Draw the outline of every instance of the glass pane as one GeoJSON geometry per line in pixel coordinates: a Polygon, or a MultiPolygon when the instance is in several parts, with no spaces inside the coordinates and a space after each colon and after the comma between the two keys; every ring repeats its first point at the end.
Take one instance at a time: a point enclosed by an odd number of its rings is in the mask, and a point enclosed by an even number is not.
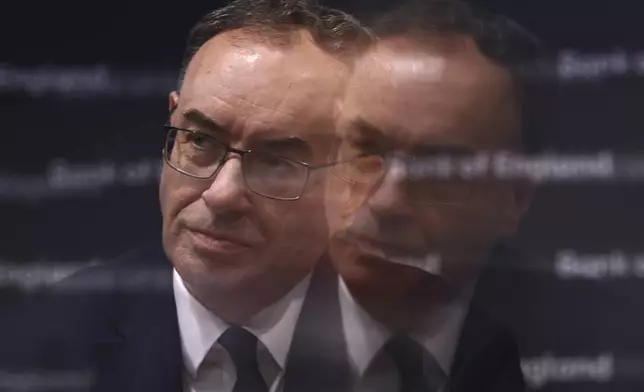
{"type": "Polygon", "coordinates": [[[333,171],[342,178],[347,181],[357,183],[371,183],[377,181],[383,174],[385,165],[382,157],[375,155],[361,157],[355,158],[350,161],[334,166],[333,171]]]}
{"type": "Polygon", "coordinates": [[[175,133],[174,142],[169,158],[170,163],[176,167],[191,174],[199,176],[209,176],[214,172],[226,153],[226,147],[221,143],[212,137],[204,133],[181,130],[174,130],[175,133]]]}
{"type": "Polygon", "coordinates": [[[441,203],[450,204],[454,203],[458,204],[466,202],[468,200],[472,184],[470,181],[462,180],[420,180],[416,181],[407,181],[407,191],[412,200],[419,203],[441,203]]]}
{"type": "Polygon", "coordinates": [[[298,164],[286,159],[269,154],[249,153],[244,157],[244,173],[246,180],[248,186],[254,191],[268,196],[282,198],[295,198],[300,196],[303,190],[307,177],[307,168],[302,165],[298,164]]]}

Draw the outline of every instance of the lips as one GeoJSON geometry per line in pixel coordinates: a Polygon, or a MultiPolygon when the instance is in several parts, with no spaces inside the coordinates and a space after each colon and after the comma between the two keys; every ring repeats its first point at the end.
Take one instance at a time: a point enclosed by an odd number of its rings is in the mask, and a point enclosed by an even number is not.
{"type": "Polygon", "coordinates": [[[354,243],[362,251],[366,253],[378,256],[397,257],[407,257],[422,253],[418,248],[414,247],[406,246],[396,243],[388,241],[384,241],[380,239],[364,235],[352,233],[349,233],[348,238],[349,242],[354,243]]]}
{"type": "Polygon", "coordinates": [[[403,265],[424,271],[437,276],[441,274],[442,268],[442,261],[440,255],[433,253],[428,253],[429,246],[421,248],[402,245],[359,234],[349,233],[344,239],[358,250],[364,256],[379,259],[390,263],[403,265]]]}
{"type": "Polygon", "coordinates": [[[233,253],[248,250],[254,246],[255,244],[242,238],[203,230],[191,229],[189,231],[193,239],[194,245],[198,248],[209,251],[219,253],[233,253]]]}

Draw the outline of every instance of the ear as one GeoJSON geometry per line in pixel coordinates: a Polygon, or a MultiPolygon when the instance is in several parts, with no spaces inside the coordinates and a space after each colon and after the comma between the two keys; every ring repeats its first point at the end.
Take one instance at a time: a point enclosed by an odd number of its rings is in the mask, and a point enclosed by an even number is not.
{"type": "Polygon", "coordinates": [[[342,112],[343,106],[343,101],[341,98],[337,98],[334,100],[333,111],[334,119],[337,121],[339,119],[342,112]]]}
{"type": "Polygon", "coordinates": [[[506,212],[507,219],[505,223],[504,234],[508,236],[514,235],[530,206],[536,192],[536,184],[527,180],[518,180],[509,185],[510,198],[506,212]]]}
{"type": "Polygon", "coordinates": [[[516,182],[514,186],[513,193],[515,207],[521,220],[527,212],[531,204],[537,189],[536,184],[528,180],[522,180],[516,182]]]}
{"type": "Polygon", "coordinates": [[[177,91],[172,91],[169,95],[168,109],[170,114],[176,109],[178,105],[179,95],[177,91]]]}

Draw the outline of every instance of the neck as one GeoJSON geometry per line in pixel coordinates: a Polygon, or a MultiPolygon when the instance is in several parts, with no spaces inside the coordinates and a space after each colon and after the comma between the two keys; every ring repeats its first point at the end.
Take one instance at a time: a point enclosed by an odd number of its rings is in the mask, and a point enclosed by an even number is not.
{"type": "Polygon", "coordinates": [[[398,291],[385,292],[375,287],[356,282],[346,281],[347,286],[357,302],[377,320],[391,330],[400,331],[406,331],[411,329],[424,317],[438,307],[455,298],[457,294],[438,277],[426,275],[418,279],[417,284],[398,291]]]}
{"type": "Polygon", "coordinates": [[[244,326],[249,325],[252,319],[265,309],[276,303],[290,293],[301,280],[297,281],[289,284],[271,285],[270,289],[261,285],[256,285],[253,290],[233,291],[224,291],[215,289],[211,286],[206,286],[202,287],[193,285],[186,284],[186,287],[192,296],[206,308],[228,324],[244,326]]]}

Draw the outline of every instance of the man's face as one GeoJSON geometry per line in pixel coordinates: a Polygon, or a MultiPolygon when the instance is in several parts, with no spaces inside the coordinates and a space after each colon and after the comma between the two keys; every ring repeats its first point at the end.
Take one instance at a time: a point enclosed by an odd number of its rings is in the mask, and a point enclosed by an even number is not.
{"type": "Polygon", "coordinates": [[[429,273],[455,283],[470,279],[479,263],[495,242],[514,231],[527,206],[525,194],[512,184],[501,184],[490,181],[466,184],[462,182],[411,178],[405,162],[435,157],[442,154],[471,153],[508,148],[519,126],[519,115],[509,73],[484,58],[469,38],[438,39],[435,48],[420,47],[404,39],[384,40],[360,61],[348,85],[348,90],[342,106],[338,129],[344,140],[340,155],[350,156],[362,152],[399,156],[384,167],[376,181],[350,184],[336,176],[330,176],[329,199],[329,221],[340,230],[333,243],[334,259],[341,274],[353,287],[392,296],[402,295],[429,273]]]}
{"type": "MultiPolygon", "coordinates": [[[[328,229],[323,211],[323,190],[326,169],[311,171],[306,189],[298,201],[273,200],[251,192],[244,183],[240,154],[231,153],[213,177],[207,180],[195,179],[178,172],[166,164],[163,170],[160,192],[163,220],[163,242],[166,253],[190,290],[210,299],[217,298],[239,305],[239,301],[267,305],[289,291],[309,272],[323,251],[328,237],[328,229]]],[[[206,43],[191,61],[180,93],[170,96],[171,126],[205,133],[234,148],[276,155],[312,164],[327,163],[334,134],[333,108],[346,71],[343,65],[317,48],[308,34],[297,32],[292,47],[276,47],[259,43],[244,31],[232,31],[218,36],[206,43]]],[[[190,147],[202,148],[202,141],[190,147]]],[[[176,141],[173,154],[180,150],[176,141]]]]}

